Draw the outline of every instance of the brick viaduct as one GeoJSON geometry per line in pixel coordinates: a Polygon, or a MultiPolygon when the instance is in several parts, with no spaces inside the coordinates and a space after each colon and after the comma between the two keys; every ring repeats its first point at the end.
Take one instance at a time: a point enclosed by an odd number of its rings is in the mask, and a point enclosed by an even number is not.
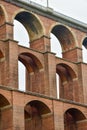
{"type": "Polygon", "coordinates": [[[16,0],[0,0],[0,130],[87,130],[87,78],[87,64],[83,63],[82,50],[82,44],[86,49],[87,45],[87,25],[68,17],[62,15],[53,11],[49,8],[43,8],[36,5],[26,3],[22,1],[16,0]],[[30,48],[24,47],[19,45],[18,41],[14,40],[14,26],[13,22],[15,19],[22,23],[26,29],[28,33],[30,40],[30,48]],[[18,81],[18,60],[25,66],[26,70],[26,87],[25,91],[19,90],[18,81]],[[52,32],[60,42],[62,50],[62,58],[56,57],[54,53],[51,52],[50,35],[52,32]],[[58,74],[60,83],[59,84],[59,99],[57,99],[57,93],[56,74],[58,74]]]}

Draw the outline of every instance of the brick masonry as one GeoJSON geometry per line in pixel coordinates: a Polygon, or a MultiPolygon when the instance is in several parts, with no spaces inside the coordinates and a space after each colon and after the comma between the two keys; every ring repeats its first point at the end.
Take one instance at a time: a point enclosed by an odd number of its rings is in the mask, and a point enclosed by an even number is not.
{"type": "Polygon", "coordinates": [[[83,41],[87,36],[85,25],[81,25],[78,21],[77,25],[75,21],[70,23],[69,24],[69,19],[64,18],[63,20],[57,16],[55,14],[51,16],[51,12],[38,9],[34,6],[28,5],[28,7],[26,3],[14,1],[5,0],[1,0],[0,3],[0,129],[5,130],[49,130],[87,130],[87,89],[86,85],[87,69],[87,64],[83,63],[82,53],[82,49],[83,41]],[[30,41],[30,49],[19,45],[17,41],[14,40],[14,26],[13,22],[15,19],[22,23],[26,29],[29,35],[30,41]],[[62,49],[62,58],[56,57],[54,53],[51,52],[50,33],[52,33],[57,37],[60,42],[62,49]],[[26,86],[25,91],[19,90],[18,79],[19,75],[18,74],[18,60],[25,66],[26,70],[26,86]],[[60,75],[59,76],[59,98],[57,98],[57,91],[56,74],[60,75]]]}

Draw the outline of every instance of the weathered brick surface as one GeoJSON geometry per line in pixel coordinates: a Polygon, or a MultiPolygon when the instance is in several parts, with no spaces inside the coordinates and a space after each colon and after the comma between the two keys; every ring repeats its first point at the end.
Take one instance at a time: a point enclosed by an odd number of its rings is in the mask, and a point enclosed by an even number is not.
{"type": "Polygon", "coordinates": [[[32,11],[27,9],[21,7],[11,3],[4,0],[1,0],[0,3],[0,129],[7,130],[50,130],[86,130],[87,128],[87,86],[87,64],[83,63],[82,52],[82,43],[85,37],[86,37],[86,33],[74,27],[58,21],[54,18],[50,18],[41,14],[32,11]],[[19,45],[17,41],[14,40],[14,24],[13,26],[14,19],[15,19],[22,23],[26,29],[30,37],[30,49],[19,45]],[[25,65],[26,71],[26,80],[25,91],[23,92],[19,90],[18,81],[18,60],[25,65]],[[61,58],[56,57],[54,53],[51,52],[51,44],[50,33],[52,33],[57,37],[61,44],[63,57],[61,58]],[[57,88],[56,75],[58,73],[60,82],[59,83],[59,99],[57,99],[57,88]]]}

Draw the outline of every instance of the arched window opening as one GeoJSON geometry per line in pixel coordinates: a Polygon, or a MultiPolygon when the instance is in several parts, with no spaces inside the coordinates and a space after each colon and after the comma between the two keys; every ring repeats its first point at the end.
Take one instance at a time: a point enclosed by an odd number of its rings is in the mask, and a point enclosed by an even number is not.
{"type": "Polygon", "coordinates": [[[32,130],[36,130],[47,129],[49,126],[49,122],[48,124],[47,121],[50,122],[48,121],[52,120],[52,116],[49,116],[49,115],[51,112],[47,105],[46,105],[42,102],[37,100],[33,100],[35,101],[32,101],[26,105],[24,111],[25,125],[25,130],[29,129],[32,130]],[[46,114],[46,119],[45,117],[46,114]]]}
{"type": "Polygon", "coordinates": [[[0,108],[2,108],[6,106],[10,105],[9,101],[1,94],[0,95],[0,108]]]}
{"type": "Polygon", "coordinates": [[[1,93],[0,96],[0,130],[9,129],[11,127],[12,123],[12,121],[8,121],[8,119],[12,120],[12,112],[10,106],[10,104],[6,97],[4,97],[1,93]]]}
{"type": "Polygon", "coordinates": [[[74,130],[77,130],[76,121],[72,115],[68,112],[67,111],[64,117],[64,130],[72,130],[70,129],[74,130]]]}
{"type": "MultiPolygon", "coordinates": [[[[30,42],[34,42],[33,41],[38,39],[44,35],[44,33],[42,25],[39,19],[40,18],[36,18],[38,17],[33,14],[33,13],[23,11],[21,12],[20,12],[15,16],[15,20],[19,21],[26,29],[29,37],[30,42]]],[[[23,34],[21,38],[25,36],[23,34]]]]}
{"type": "Polygon", "coordinates": [[[43,74],[42,70],[41,73],[39,70],[43,68],[41,67],[43,67],[41,63],[37,57],[30,53],[25,52],[20,54],[19,53],[18,59],[22,64],[22,69],[19,63],[19,85],[22,90],[30,91],[34,92],[38,92],[38,94],[41,90],[41,85],[42,87],[41,83],[42,84],[41,80],[40,76],[41,77],[43,78],[43,74]]]}
{"type": "Polygon", "coordinates": [[[51,33],[55,35],[55,37],[59,40],[61,47],[62,52],[61,50],[62,54],[62,58],[64,58],[69,60],[73,59],[71,57],[71,52],[72,54],[71,49],[73,49],[75,46],[76,42],[72,32],[68,29],[69,28],[63,25],[57,25],[53,27],[51,31],[51,33]],[[68,51],[69,49],[71,51],[68,51]],[[68,55],[67,53],[68,52],[68,55]]]}
{"type": "Polygon", "coordinates": [[[64,115],[64,130],[79,130],[81,126],[82,129],[81,122],[79,124],[79,121],[83,121],[83,124],[85,119],[86,119],[82,112],[79,110],[74,108],[70,108],[72,109],[67,110],[64,115]],[[77,124],[77,122],[78,122],[78,123],[77,124]]]}
{"type": "Polygon", "coordinates": [[[82,48],[83,60],[83,62],[87,63],[87,36],[83,41],[82,48]]]}
{"type": "Polygon", "coordinates": [[[24,65],[19,61],[18,62],[18,82],[19,90],[21,90],[25,91],[25,87],[26,88],[25,86],[27,85],[25,84],[26,78],[26,69],[24,65]]]}
{"type": "Polygon", "coordinates": [[[30,47],[29,40],[29,36],[27,31],[23,25],[24,24],[21,24],[18,20],[14,20],[14,40],[17,40],[19,45],[26,47],[30,47]]]}
{"type": "Polygon", "coordinates": [[[57,57],[58,57],[62,58],[62,49],[59,41],[56,36],[55,36],[52,32],[50,36],[51,38],[51,52],[55,53],[57,57]]]}
{"type": "Polygon", "coordinates": [[[65,64],[59,63],[61,64],[57,64],[56,69],[56,73],[59,75],[58,80],[59,94],[59,98],[61,98],[69,100],[74,100],[73,93],[73,89],[74,81],[76,84],[76,81],[72,80],[76,78],[76,74],[75,73],[72,69],[72,68],[65,64]]]}

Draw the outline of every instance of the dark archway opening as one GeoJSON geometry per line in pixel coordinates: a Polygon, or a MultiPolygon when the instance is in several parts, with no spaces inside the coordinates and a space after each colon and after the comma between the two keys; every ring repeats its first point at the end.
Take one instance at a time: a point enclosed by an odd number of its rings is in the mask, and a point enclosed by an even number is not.
{"type": "Polygon", "coordinates": [[[0,130],[3,130],[11,128],[12,124],[12,113],[10,104],[8,100],[1,94],[0,95],[0,130]]]}
{"type": "Polygon", "coordinates": [[[24,114],[25,120],[25,130],[29,129],[32,130],[39,130],[48,129],[49,125],[48,122],[52,120],[52,117],[48,115],[51,113],[51,112],[47,105],[46,106],[43,102],[36,100],[29,102],[25,107],[24,113],[26,114],[24,114]]]}
{"type": "Polygon", "coordinates": [[[59,64],[57,64],[56,68],[56,72],[59,76],[58,75],[59,80],[58,78],[59,84],[58,82],[59,86],[59,98],[61,98],[69,100],[75,100],[75,96],[73,96],[74,94],[73,95],[74,90],[73,85],[74,87],[74,79],[76,78],[76,74],[75,73],[71,67],[65,64],[61,63],[59,64]]]}
{"type": "Polygon", "coordinates": [[[29,36],[30,42],[33,42],[31,41],[38,39],[42,36],[43,36],[43,30],[42,26],[40,22],[37,18],[37,17],[32,14],[33,13],[25,12],[24,11],[19,13],[15,16],[15,19],[21,23],[26,29],[29,36]]]}
{"type": "MultiPolygon", "coordinates": [[[[62,52],[67,50],[73,47],[74,47],[75,43],[74,37],[73,36],[71,32],[68,28],[63,25],[57,25],[52,29],[51,33],[52,33],[57,37],[60,42],[62,50],[62,52]]],[[[66,56],[66,58],[67,58],[67,57],[66,56]]]]}
{"type": "MultiPolygon", "coordinates": [[[[66,111],[64,115],[64,130],[79,130],[81,126],[79,127],[79,125],[81,125],[81,124],[79,124],[79,122],[83,121],[83,123],[86,118],[85,117],[84,114],[80,110],[74,108],[72,108],[66,111]],[[78,124],[79,124],[79,125],[78,124]]],[[[82,130],[83,130],[83,127],[82,130]]]]}
{"type": "Polygon", "coordinates": [[[19,86],[19,88],[22,90],[26,90],[24,91],[28,90],[26,91],[38,92],[38,94],[41,90],[41,83],[42,85],[41,79],[43,75],[42,74],[42,70],[40,73],[40,71],[43,67],[41,63],[37,57],[30,53],[24,52],[26,53],[21,53],[18,58],[18,59],[22,64],[22,66],[23,64],[25,68],[24,69],[24,74],[23,72],[21,76],[20,74],[20,78],[22,75],[22,79],[24,77],[23,81],[25,82],[23,82],[25,86],[22,88],[21,87],[21,86],[23,86],[22,84],[20,87],[20,85],[19,83],[20,88],[19,86]]]}

